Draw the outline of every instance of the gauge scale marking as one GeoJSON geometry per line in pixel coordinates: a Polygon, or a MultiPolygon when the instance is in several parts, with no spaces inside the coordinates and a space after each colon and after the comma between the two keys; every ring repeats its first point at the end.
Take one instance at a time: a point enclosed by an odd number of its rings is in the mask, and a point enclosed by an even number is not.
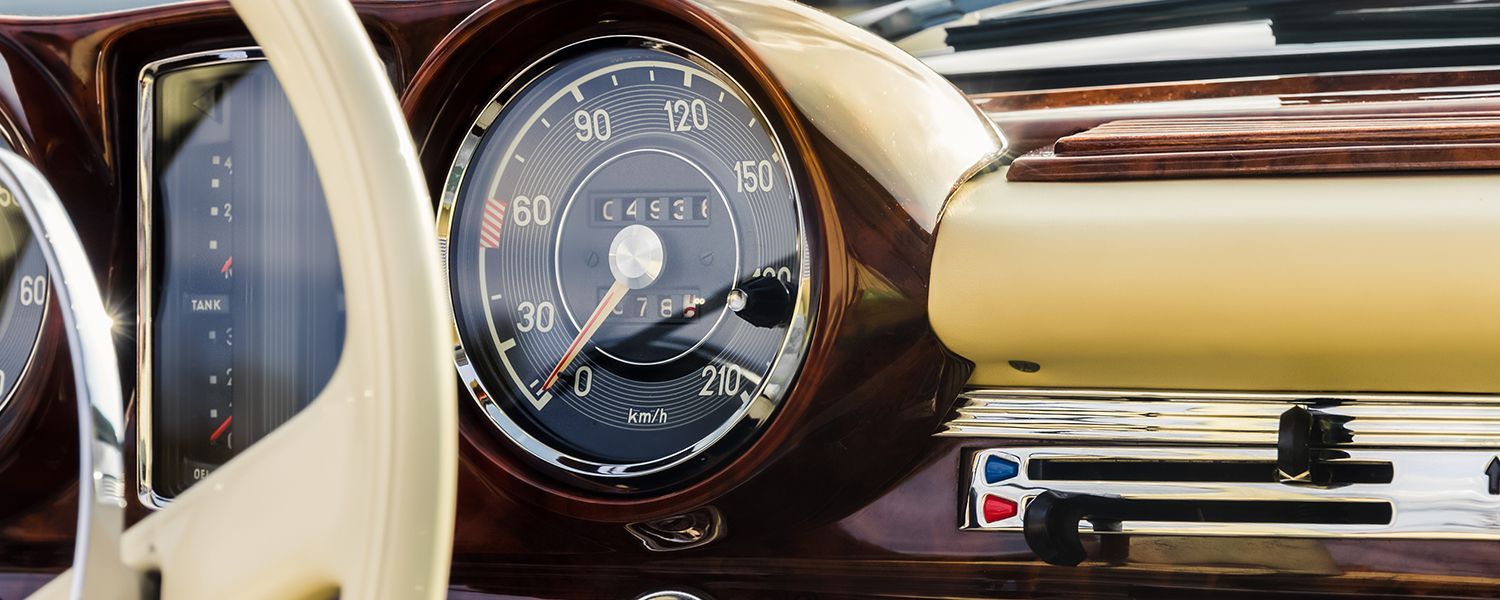
{"type": "Polygon", "coordinates": [[[457,156],[439,218],[460,345],[458,367],[470,391],[498,429],[537,458],[576,473],[610,480],[651,475],[742,445],[770,418],[791,383],[806,343],[809,266],[802,217],[791,168],[768,122],[746,92],[710,63],[674,45],[631,38],[613,38],[564,49],[520,78],[484,110],[457,156]]]}

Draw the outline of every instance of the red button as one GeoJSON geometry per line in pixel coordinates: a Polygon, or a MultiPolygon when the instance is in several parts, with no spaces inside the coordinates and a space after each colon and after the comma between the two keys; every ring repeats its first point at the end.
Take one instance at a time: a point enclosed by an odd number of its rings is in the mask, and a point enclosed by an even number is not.
{"type": "Polygon", "coordinates": [[[1014,517],[1017,513],[1017,505],[1011,501],[997,496],[987,495],[983,501],[983,514],[986,521],[991,523],[1014,517]]]}

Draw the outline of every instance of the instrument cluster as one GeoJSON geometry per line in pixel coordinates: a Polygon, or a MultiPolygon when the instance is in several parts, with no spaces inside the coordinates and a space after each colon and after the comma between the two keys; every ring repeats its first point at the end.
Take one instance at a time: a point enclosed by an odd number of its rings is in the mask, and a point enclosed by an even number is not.
{"type": "MultiPolygon", "coordinates": [[[[454,385],[462,387],[460,477],[556,513],[614,525],[680,514],[712,504],[743,527],[755,526],[732,501],[778,494],[831,513],[860,500],[840,491],[887,478],[912,460],[900,448],[928,438],[968,371],[962,361],[944,351],[924,313],[934,224],[953,183],[998,150],[998,139],[948,83],[916,67],[904,53],[872,52],[833,18],[790,3],[567,0],[434,5],[451,19],[431,22],[405,4],[359,4],[373,36],[402,102],[436,210],[433,240],[440,248],[452,312],[454,385]],[[922,115],[934,98],[953,101],[924,126],[945,142],[927,149],[874,133],[864,124],[922,115]],[[875,100],[840,93],[853,76],[913,93],[875,100]]],[[[78,94],[130,107],[100,129],[128,132],[111,145],[126,165],[91,165],[124,172],[118,191],[96,181],[55,181],[64,200],[115,193],[130,202],[107,227],[79,219],[81,235],[112,278],[106,285],[120,317],[119,351],[135,363],[131,409],[135,500],[146,508],[161,508],[297,414],[323,390],[344,355],[346,290],[322,189],[295,117],[269,65],[227,10],[216,20],[185,4],[162,12],[204,27],[191,45],[162,45],[150,26],[126,36],[106,55],[114,78],[78,94]]],[[[5,348],[25,348],[46,326],[45,275],[19,240],[12,264],[0,263],[14,299],[0,323],[5,348]]],[[[9,396],[30,359],[0,353],[0,395],[9,396]]],[[[17,402],[0,411],[0,443],[14,438],[5,429],[17,402]]],[[[45,173],[73,172],[67,164],[43,164],[45,173]]]]}

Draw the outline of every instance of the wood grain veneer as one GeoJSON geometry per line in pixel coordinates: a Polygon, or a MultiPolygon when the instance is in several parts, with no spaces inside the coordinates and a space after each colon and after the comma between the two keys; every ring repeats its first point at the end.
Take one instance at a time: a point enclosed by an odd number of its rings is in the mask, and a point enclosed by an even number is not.
{"type": "Polygon", "coordinates": [[[1011,181],[1082,181],[1334,173],[1353,173],[1489,169],[1500,168],[1500,112],[1424,113],[1319,116],[1313,115],[1132,119],[1114,121],[1059,139],[1053,145],[1017,158],[1007,176],[1011,181]]]}

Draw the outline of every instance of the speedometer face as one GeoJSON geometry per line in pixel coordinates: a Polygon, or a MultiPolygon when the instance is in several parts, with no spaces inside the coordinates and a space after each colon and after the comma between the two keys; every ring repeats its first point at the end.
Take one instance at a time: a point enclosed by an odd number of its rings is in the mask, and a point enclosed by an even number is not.
{"type": "Polygon", "coordinates": [[[50,279],[44,256],[19,205],[10,190],[0,187],[0,285],[4,286],[4,301],[0,305],[0,410],[3,410],[30,363],[38,340],[48,303],[50,279]]]}
{"type": "Polygon", "coordinates": [[[468,387],[497,427],[534,456],[570,471],[610,480],[661,473],[690,461],[701,466],[743,444],[774,413],[800,362],[807,322],[809,264],[793,170],[766,118],[742,89],[706,61],[665,43],[614,39],[562,51],[511,85],[483,112],[456,160],[439,219],[461,347],[459,367],[468,387]]]}

